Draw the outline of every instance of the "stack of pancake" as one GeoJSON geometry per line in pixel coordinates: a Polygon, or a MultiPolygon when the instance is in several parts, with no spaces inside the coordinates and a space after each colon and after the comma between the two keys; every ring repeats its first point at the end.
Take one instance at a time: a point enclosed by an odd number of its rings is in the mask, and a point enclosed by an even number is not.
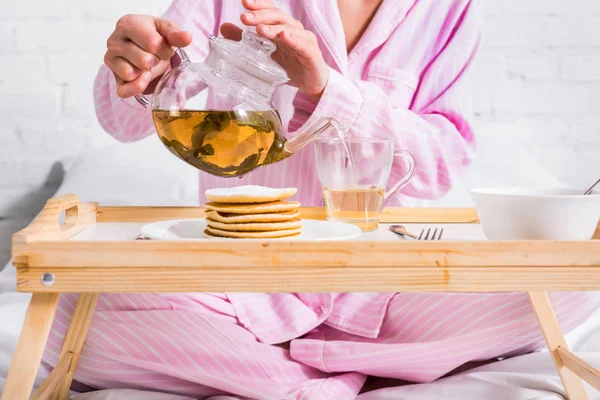
{"type": "Polygon", "coordinates": [[[294,188],[276,189],[259,186],[248,185],[231,188],[206,190],[206,197],[210,201],[204,205],[207,212],[205,236],[211,238],[217,237],[222,238],[277,238],[297,236],[301,234],[302,222],[299,209],[300,203],[286,200],[294,195],[298,191],[294,188]]]}

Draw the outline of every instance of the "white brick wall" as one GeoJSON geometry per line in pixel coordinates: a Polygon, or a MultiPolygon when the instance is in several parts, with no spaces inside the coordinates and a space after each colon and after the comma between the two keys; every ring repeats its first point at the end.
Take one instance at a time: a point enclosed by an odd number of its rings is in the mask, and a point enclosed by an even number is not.
{"type": "MultiPolygon", "coordinates": [[[[117,18],[126,13],[158,14],[168,6],[170,0],[116,0],[94,1],[68,0],[10,0],[3,5],[0,15],[0,159],[0,264],[6,259],[11,234],[26,223],[39,210],[45,198],[53,194],[62,176],[55,160],[113,142],[99,127],[94,114],[91,93],[93,79],[101,63],[106,39],[117,18]]],[[[540,164],[566,184],[581,185],[589,183],[600,171],[600,0],[483,0],[486,8],[486,19],[484,48],[478,63],[474,87],[480,142],[500,138],[507,143],[522,143],[540,164]]]]}
{"type": "Polygon", "coordinates": [[[23,227],[42,206],[46,198],[53,195],[61,180],[61,172],[56,160],[114,142],[100,128],[95,118],[91,94],[94,76],[102,62],[105,42],[119,16],[132,12],[159,14],[168,6],[170,0],[110,0],[99,2],[74,0],[28,1],[10,0],[3,5],[0,18],[0,269],[8,258],[9,239],[13,232],[23,227]]]}
{"type": "Polygon", "coordinates": [[[566,185],[588,185],[600,172],[600,94],[600,2],[593,0],[485,0],[486,11],[484,49],[477,68],[475,83],[476,109],[482,128],[478,132],[480,142],[492,135],[503,135],[505,140],[524,144],[534,159],[566,185]]]}

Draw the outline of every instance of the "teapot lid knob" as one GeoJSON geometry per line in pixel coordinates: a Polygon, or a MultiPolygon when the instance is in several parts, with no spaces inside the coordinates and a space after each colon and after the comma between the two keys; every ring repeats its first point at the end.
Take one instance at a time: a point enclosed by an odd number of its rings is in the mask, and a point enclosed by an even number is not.
{"type": "Polygon", "coordinates": [[[242,31],[242,40],[258,50],[263,51],[269,55],[276,50],[276,45],[270,40],[257,34],[257,33],[249,31],[242,31]]]}
{"type": "Polygon", "coordinates": [[[220,52],[226,61],[260,77],[265,80],[273,82],[277,84],[284,84],[290,80],[285,70],[271,58],[271,54],[277,49],[276,45],[272,41],[253,32],[249,31],[242,31],[242,41],[235,41],[211,36],[210,39],[223,52],[220,52]]]}

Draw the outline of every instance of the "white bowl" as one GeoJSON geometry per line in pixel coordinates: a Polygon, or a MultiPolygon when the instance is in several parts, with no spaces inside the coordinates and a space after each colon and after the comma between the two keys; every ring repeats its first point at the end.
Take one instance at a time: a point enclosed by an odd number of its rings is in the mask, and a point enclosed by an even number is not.
{"type": "Polygon", "coordinates": [[[475,205],[484,233],[489,240],[588,240],[593,237],[600,218],[600,192],[595,192],[586,196],[581,195],[586,189],[546,188],[526,188],[511,187],[507,188],[494,188],[476,189],[469,191],[475,205]]]}

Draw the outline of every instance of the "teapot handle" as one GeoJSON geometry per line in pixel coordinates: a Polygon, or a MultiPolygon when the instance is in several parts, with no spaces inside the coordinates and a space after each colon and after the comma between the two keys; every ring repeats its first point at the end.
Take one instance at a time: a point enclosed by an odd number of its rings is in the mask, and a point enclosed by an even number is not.
{"type": "MultiPolygon", "coordinates": [[[[185,63],[189,62],[189,58],[187,54],[184,49],[178,47],[174,49],[181,61],[181,63],[185,63]]],[[[143,93],[141,93],[134,96],[137,101],[143,106],[148,109],[150,105],[150,102],[143,93]]]]}

